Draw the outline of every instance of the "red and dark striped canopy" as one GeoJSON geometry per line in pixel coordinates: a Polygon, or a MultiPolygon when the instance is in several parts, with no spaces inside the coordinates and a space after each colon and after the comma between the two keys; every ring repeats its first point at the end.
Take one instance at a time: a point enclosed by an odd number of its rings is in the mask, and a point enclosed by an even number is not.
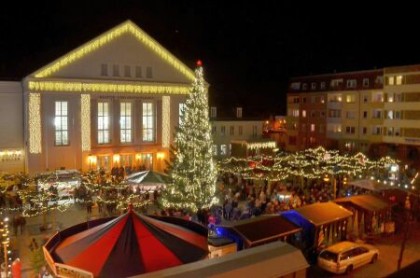
{"type": "Polygon", "coordinates": [[[208,252],[207,237],[198,234],[186,228],[141,215],[130,210],[126,214],[98,226],[70,236],[59,243],[53,252],[53,256],[57,262],[72,266],[92,272],[95,277],[126,277],[159,270],[199,260],[207,256],[208,252]]]}

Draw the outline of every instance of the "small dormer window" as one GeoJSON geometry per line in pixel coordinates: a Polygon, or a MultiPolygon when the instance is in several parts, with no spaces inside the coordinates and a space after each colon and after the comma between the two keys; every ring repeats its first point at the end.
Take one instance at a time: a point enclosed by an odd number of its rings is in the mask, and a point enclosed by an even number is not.
{"type": "Polygon", "coordinates": [[[363,78],[363,87],[369,87],[369,78],[363,78]]]}
{"type": "Polygon", "coordinates": [[[212,118],[216,118],[217,116],[217,107],[212,106],[210,110],[210,117],[212,118]]]}
{"type": "Polygon", "coordinates": [[[316,86],[317,87],[315,82],[312,82],[311,85],[311,90],[316,90],[316,86]]]}
{"type": "Polygon", "coordinates": [[[320,89],[322,89],[322,90],[326,88],[326,83],[325,82],[321,82],[320,85],[320,89]]]}
{"type": "Polygon", "coordinates": [[[236,117],[238,118],[242,118],[242,107],[237,107],[236,110],[236,117]]]}

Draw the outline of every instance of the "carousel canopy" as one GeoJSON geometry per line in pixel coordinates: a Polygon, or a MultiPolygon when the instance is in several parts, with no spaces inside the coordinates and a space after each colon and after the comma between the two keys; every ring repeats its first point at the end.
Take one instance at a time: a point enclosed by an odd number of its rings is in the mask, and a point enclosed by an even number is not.
{"type": "Polygon", "coordinates": [[[96,277],[126,277],[159,270],[192,262],[205,258],[208,253],[207,237],[196,233],[189,229],[142,215],[136,213],[130,209],[126,214],[97,226],[79,233],[70,235],[55,246],[50,252],[57,263],[61,263],[91,272],[96,277]]]}

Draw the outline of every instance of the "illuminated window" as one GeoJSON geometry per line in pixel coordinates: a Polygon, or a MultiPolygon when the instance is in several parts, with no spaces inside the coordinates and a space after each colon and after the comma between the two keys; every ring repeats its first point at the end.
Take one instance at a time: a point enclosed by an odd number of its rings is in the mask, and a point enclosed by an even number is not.
{"type": "Polygon", "coordinates": [[[133,155],[127,154],[123,154],[121,155],[120,156],[120,165],[123,166],[127,167],[128,166],[133,166],[133,155]]]}
{"type": "Polygon", "coordinates": [[[130,102],[121,102],[120,105],[120,139],[121,143],[127,143],[132,142],[132,103],[130,102]]]}
{"type": "Polygon", "coordinates": [[[305,119],[306,115],[306,110],[302,110],[302,117],[304,117],[305,119]]]}
{"type": "Polygon", "coordinates": [[[98,123],[98,144],[103,144],[110,143],[110,110],[109,108],[110,106],[108,102],[98,102],[98,119],[97,117],[98,123]]]}
{"type": "Polygon", "coordinates": [[[151,102],[144,102],[142,107],[143,109],[143,120],[142,122],[143,126],[143,130],[142,134],[143,141],[149,142],[153,142],[154,140],[155,127],[154,122],[155,115],[154,114],[154,110],[153,103],[151,102]]]}
{"type": "Polygon", "coordinates": [[[226,155],[227,153],[227,146],[224,144],[223,143],[220,147],[220,155],[226,155]]]}
{"type": "Polygon", "coordinates": [[[185,103],[179,103],[179,123],[177,124],[181,125],[183,122],[183,117],[186,105],[185,103]]]}
{"type": "Polygon", "coordinates": [[[396,77],[396,85],[401,85],[402,83],[402,77],[403,76],[399,75],[397,76],[396,77]]]}
{"type": "Polygon", "coordinates": [[[310,130],[311,132],[315,132],[315,124],[311,124],[310,126],[310,130]]]}
{"type": "Polygon", "coordinates": [[[353,94],[348,94],[350,95],[346,95],[346,102],[349,103],[354,103],[356,100],[356,96],[353,94]]]}
{"type": "Polygon", "coordinates": [[[218,152],[217,149],[217,145],[213,144],[215,145],[212,145],[212,151],[213,155],[215,155],[216,156],[218,152]]]}
{"type": "Polygon", "coordinates": [[[392,76],[388,77],[388,85],[394,85],[394,78],[395,77],[392,76]]]}
{"type": "Polygon", "coordinates": [[[55,145],[61,146],[64,145],[68,145],[69,143],[68,117],[68,102],[66,101],[56,101],[55,104],[55,145]]]}

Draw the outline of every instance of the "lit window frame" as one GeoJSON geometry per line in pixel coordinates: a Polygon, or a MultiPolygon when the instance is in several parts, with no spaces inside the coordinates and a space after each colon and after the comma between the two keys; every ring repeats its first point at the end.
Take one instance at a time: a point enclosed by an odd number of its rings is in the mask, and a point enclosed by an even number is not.
{"type": "Polygon", "coordinates": [[[67,146],[70,144],[69,139],[69,131],[68,114],[69,108],[68,101],[55,101],[55,116],[54,120],[55,132],[55,145],[58,146],[67,146]]]}
{"type": "Polygon", "coordinates": [[[99,145],[105,144],[109,144],[111,141],[111,129],[110,125],[111,121],[110,104],[108,101],[99,101],[97,104],[97,141],[99,145]]]}
{"type": "Polygon", "coordinates": [[[156,137],[155,134],[155,106],[154,102],[147,101],[149,102],[143,102],[142,105],[142,141],[145,142],[154,142],[156,137]]]}
{"type": "Polygon", "coordinates": [[[132,133],[133,131],[132,116],[133,109],[133,105],[132,102],[124,101],[120,103],[120,142],[123,143],[132,143],[133,139],[132,133]]]}

